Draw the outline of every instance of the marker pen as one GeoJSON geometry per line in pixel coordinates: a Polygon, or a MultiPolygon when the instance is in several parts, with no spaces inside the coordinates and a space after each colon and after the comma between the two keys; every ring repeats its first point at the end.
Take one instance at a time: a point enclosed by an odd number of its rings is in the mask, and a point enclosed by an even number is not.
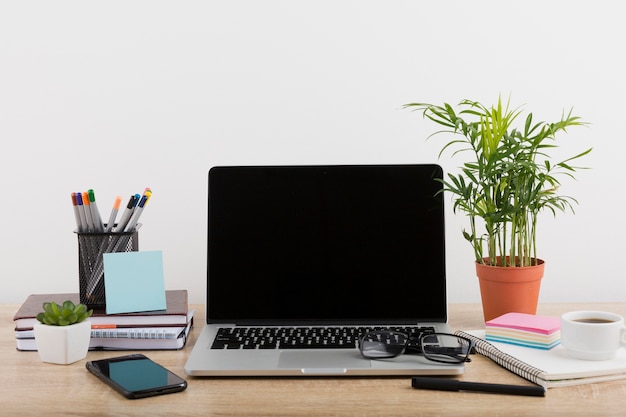
{"type": "Polygon", "coordinates": [[[94,231],[94,224],[91,212],[89,197],[87,192],[82,192],[81,195],[83,202],[83,206],[86,220],[87,224],[87,231],[92,232],[94,231]]]}
{"type": "Polygon", "coordinates": [[[455,380],[427,377],[412,377],[412,387],[417,388],[434,390],[455,391],[473,391],[513,395],[536,396],[545,396],[547,390],[543,387],[538,385],[528,386],[501,384],[470,382],[455,380]]]}
{"type": "Polygon", "coordinates": [[[87,223],[84,209],[83,202],[82,194],[80,192],[76,193],[75,192],[76,202],[77,206],[81,225],[80,230],[82,232],[87,232],[87,223]]]}
{"type": "Polygon", "coordinates": [[[146,203],[147,203],[148,197],[145,195],[143,195],[137,206],[134,210],[130,219],[127,225],[124,230],[125,232],[129,232],[133,231],[143,210],[146,203]]]}
{"type": "Polygon", "coordinates": [[[108,222],[106,226],[105,232],[109,233],[112,230],[115,223],[115,219],[117,215],[121,202],[122,197],[120,196],[116,196],[114,203],[108,222]]]}
{"type": "Polygon", "coordinates": [[[140,196],[137,194],[131,196],[122,217],[115,228],[113,232],[124,232],[126,226],[132,214],[134,208],[137,204],[139,200],[140,196]]]}
{"type": "Polygon", "coordinates": [[[73,209],[74,214],[78,232],[82,232],[82,226],[77,203],[76,197],[76,193],[71,193],[71,194],[73,209]]]}
{"type": "Polygon", "coordinates": [[[88,194],[90,205],[91,213],[95,231],[100,233],[104,232],[104,229],[102,221],[97,205],[93,189],[89,189],[88,194]]]}

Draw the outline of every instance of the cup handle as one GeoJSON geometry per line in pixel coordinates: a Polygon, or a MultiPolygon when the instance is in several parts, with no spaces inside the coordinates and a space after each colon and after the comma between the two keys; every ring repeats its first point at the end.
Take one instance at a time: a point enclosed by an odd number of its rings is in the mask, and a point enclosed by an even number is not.
{"type": "Polygon", "coordinates": [[[620,343],[622,347],[626,347],[626,341],[624,337],[626,334],[626,326],[625,326],[621,328],[620,335],[620,343]]]}

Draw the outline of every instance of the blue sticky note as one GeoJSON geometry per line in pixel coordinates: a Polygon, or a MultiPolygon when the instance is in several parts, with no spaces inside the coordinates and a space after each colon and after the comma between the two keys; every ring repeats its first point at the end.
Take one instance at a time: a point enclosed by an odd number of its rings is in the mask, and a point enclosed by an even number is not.
{"type": "Polygon", "coordinates": [[[166,300],[164,282],[162,251],[136,251],[130,252],[103,253],[106,306],[106,314],[130,313],[160,310],[166,310],[166,300]]]}

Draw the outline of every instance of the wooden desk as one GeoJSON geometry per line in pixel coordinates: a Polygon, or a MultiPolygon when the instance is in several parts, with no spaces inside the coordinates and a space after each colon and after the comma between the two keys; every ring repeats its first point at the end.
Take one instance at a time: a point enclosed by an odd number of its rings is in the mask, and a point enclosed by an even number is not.
{"type": "MultiPolygon", "coordinates": [[[[409,378],[192,378],[184,374],[183,366],[204,321],[204,306],[196,305],[196,324],[187,347],[180,351],[148,351],[148,356],[188,380],[189,387],[182,393],[137,400],[127,400],[98,380],[85,369],[86,360],[117,356],[119,352],[90,352],[85,360],[67,366],[42,363],[36,352],[20,352],[16,350],[12,318],[19,305],[1,305],[1,355],[0,414],[10,416],[78,415],[83,416],[134,416],[241,416],[246,415],[269,416],[365,416],[369,415],[386,416],[446,415],[461,416],[541,416],[546,415],[622,416],[626,414],[626,380],[589,385],[550,389],[545,398],[509,396],[483,393],[426,391],[411,389],[409,378]]],[[[477,354],[461,378],[466,380],[516,384],[531,384],[477,354]]],[[[450,322],[453,329],[474,329],[483,327],[481,307],[475,304],[450,305],[450,322]]],[[[626,316],[626,303],[601,304],[559,304],[541,305],[537,314],[558,315],[569,310],[588,309],[604,309],[626,316]]]]}

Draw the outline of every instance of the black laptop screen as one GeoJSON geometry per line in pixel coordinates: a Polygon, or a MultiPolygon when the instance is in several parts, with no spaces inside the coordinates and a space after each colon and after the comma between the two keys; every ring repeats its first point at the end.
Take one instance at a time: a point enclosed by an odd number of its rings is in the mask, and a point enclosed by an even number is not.
{"type": "Polygon", "coordinates": [[[372,166],[324,166],[214,167],[209,172],[207,322],[267,323],[314,322],[321,323],[366,323],[432,321],[446,321],[445,255],[444,244],[444,214],[440,183],[434,179],[443,177],[438,165],[376,165],[372,166]]]}

